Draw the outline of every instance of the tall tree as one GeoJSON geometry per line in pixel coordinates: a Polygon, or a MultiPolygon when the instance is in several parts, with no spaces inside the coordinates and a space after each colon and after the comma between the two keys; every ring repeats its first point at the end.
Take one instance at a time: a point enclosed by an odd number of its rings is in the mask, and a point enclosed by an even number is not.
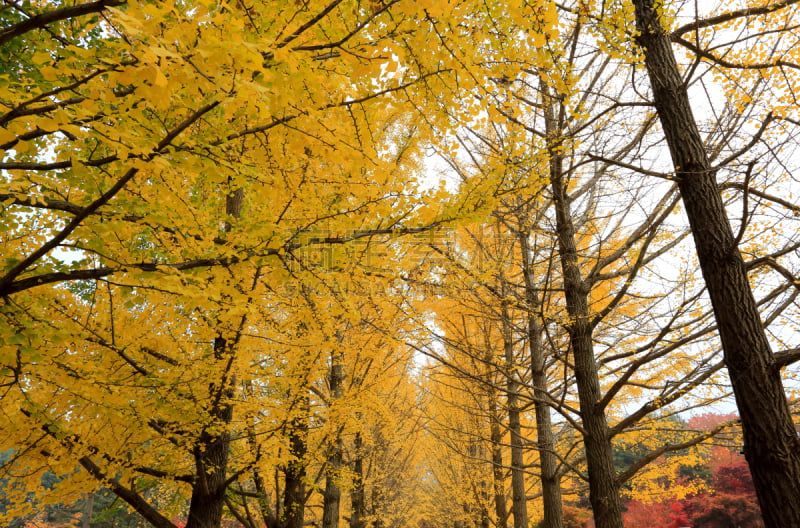
{"type": "MultiPolygon", "coordinates": [[[[244,381],[250,394],[264,396],[292,366],[292,347],[269,350],[257,342],[277,340],[286,325],[301,348],[317,334],[300,329],[307,312],[290,305],[297,295],[282,288],[297,279],[299,266],[325,266],[308,248],[327,246],[323,253],[363,263],[361,252],[338,252],[330,247],[382,235],[429,223],[413,213],[419,207],[409,183],[418,150],[420,114],[410,110],[432,86],[412,89],[422,78],[435,85],[448,68],[430,46],[417,46],[435,31],[443,39],[457,38],[441,9],[433,16],[413,5],[338,2],[288,6],[281,2],[233,3],[169,3],[99,1],[68,5],[54,1],[4,4],[0,42],[7,57],[24,57],[25,62],[4,61],[14,71],[4,79],[2,130],[3,269],[0,278],[4,410],[10,417],[2,445],[20,452],[6,469],[48,466],[67,474],[79,463],[157,527],[172,527],[169,512],[159,510],[142,486],[190,500],[189,525],[219,525],[225,496],[238,479],[278,447],[269,443],[288,430],[290,448],[281,451],[290,483],[303,486],[304,426],[308,376],[295,376],[301,388],[239,406],[235,420],[231,403],[244,381]],[[263,448],[250,458],[233,459],[231,440],[242,424],[259,429],[252,435],[263,448]],[[265,419],[263,412],[277,402],[288,406],[265,419]],[[371,104],[401,94],[392,105],[371,104]]],[[[298,492],[287,504],[291,516],[306,497],[298,492]]],[[[427,210],[426,218],[435,224],[436,211],[427,210]]]]}
{"type": "Polygon", "coordinates": [[[634,0],[638,36],[636,41],[642,48],[653,93],[653,100],[665,134],[675,168],[675,174],[690,223],[700,264],[712,303],[725,356],[725,362],[733,387],[743,426],[745,454],[751,470],[766,525],[771,527],[800,526],[800,508],[792,498],[800,494],[800,443],[794,426],[777,364],[764,330],[759,311],[749,283],[747,268],[738,247],[741,237],[733,234],[716,180],[716,171],[709,161],[670,42],[658,11],[650,0],[634,0]]]}

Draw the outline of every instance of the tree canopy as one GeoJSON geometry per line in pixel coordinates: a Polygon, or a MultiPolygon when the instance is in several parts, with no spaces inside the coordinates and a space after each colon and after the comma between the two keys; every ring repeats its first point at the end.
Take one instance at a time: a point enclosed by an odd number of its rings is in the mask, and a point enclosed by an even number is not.
{"type": "Polygon", "coordinates": [[[783,528],[800,523],[800,442],[796,430],[800,246],[797,198],[798,1],[720,2],[712,8],[679,2],[625,1],[468,0],[422,3],[411,0],[6,0],[0,8],[0,409],[0,518],[14,528],[34,523],[205,528],[327,528],[579,526],[592,517],[596,528],[636,526],[649,516],[666,526],[739,524],[783,528]],[[715,404],[739,413],[718,419],[715,404]]]}

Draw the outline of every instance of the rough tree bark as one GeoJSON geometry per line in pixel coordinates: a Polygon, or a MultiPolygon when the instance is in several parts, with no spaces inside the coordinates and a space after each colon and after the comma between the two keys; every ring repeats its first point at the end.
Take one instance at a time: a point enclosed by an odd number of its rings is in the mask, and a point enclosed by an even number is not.
{"type": "MultiPolygon", "coordinates": [[[[203,429],[193,447],[197,477],[197,481],[192,490],[186,528],[218,528],[221,524],[227,486],[227,470],[231,436],[228,426],[233,416],[234,380],[230,371],[232,364],[235,345],[238,339],[229,340],[221,330],[213,342],[213,359],[223,366],[220,378],[217,382],[209,384],[209,393],[211,400],[209,412],[213,427],[203,429]]],[[[225,209],[227,217],[223,231],[229,232],[233,228],[229,220],[241,218],[244,192],[240,187],[226,196],[225,209]]]]}
{"type": "Polygon", "coordinates": [[[774,359],[747,276],[747,271],[725,211],[716,180],[697,126],[669,39],[662,26],[651,0],[633,0],[639,34],[637,41],[644,51],[646,68],[651,82],[654,101],[670,150],[680,191],[692,231],[702,272],[713,306],[728,370],[740,415],[744,436],[744,452],[750,468],[765,523],[768,528],[800,527],[800,444],[791,417],[780,375],[780,370],[774,359]]]}
{"type": "Polygon", "coordinates": [[[513,345],[513,338],[510,319],[505,306],[501,314],[507,381],[507,404],[510,438],[511,460],[512,508],[515,528],[528,528],[527,500],[526,495],[524,458],[524,440],[521,430],[519,397],[520,385],[514,370],[515,364],[513,345]]]}
{"type": "Polygon", "coordinates": [[[366,498],[364,486],[363,449],[363,440],[360,432],[357,432],[354,439],[354,446],[355,458],[353,462],[352,469],[354,474],[353,483],[353,487],[350,492],[351,500],[351,515],[349,523],[350,528],[365,528],[366,524],[366,498]]]}
{"type": "MultiPolygon", "coordinates": [[[[493,384],[488,384],[488,392],[490,421],[490,436],[492,456],[493,489],[494,495],[494,503],[497,528],[507,528],[508,511],[505,490],[505,470],[503,464],[502,449],[503,451],[503,432],[501,428],[497,397],[497,392],[493,384]]],[[[486,365],[490,365],[492,360],[490,349],[487,352],[486,365]]]]}
{"type": "Polygon", "coordinates": [[[575,240],[576,236],[564,176],[560,137],[560,129],[556,113],[557,103],[543,83],[545,106],[545,123],[549,156],[549,173],[555,211],[559,258],[562,271],[564,291],[569,322],[566,326],[574,358],[576,383],[578,390],[583,439],[586,455],[589,480],[589,494],[596,528],[623,528],[622,511],[618,484],[614,467],[611,438],[604,410],[600,404],[602,397],[592,339],[593,330],[589,314],[589,287],[581,277],[575,240]]]}
{"type": "MultiPolygon", "coordinates": [[[[225,493],[227,486],[227,467],[231,435],[227,428],[233,416],[233,407],[230,403],[233,396],[233,386],[230,380],[222,379],[222,386],[216,387],[212,383],[210,390],[215,400],[209,412],[216,426],[216,431],[203,430],[193,448],[198,481],[192,491],[186,528],[219,528],[225,503],[225,493]]],[[[225,338],[219,336],[214,339],[214,356],[217,361],[222,361],[233,353],[225,338]]]]}
{"type": "Polygon", "coordinates": [[[290,453],[294,460],[287,464],[285,471],[285,484],[282,509],[284,516],[280,525],[284,528],[303,528],[306,496],[305,478],[306,474],[305,458],[307,453],[307,441],[309,426],[309,402],[307,394],[300,397],[301,399],[297,416],[289,423],[289,442],[290,453]]]}
{"type": "Polygon", "coordinates": [[[543,328],[537,313],[540,305],[535,286],[534,274],[531,264],[532,255],[530,246],[528,230],[521,228],[519,234],[522,256],[522,268],[526,295],[528,327],[528,345],[530,356],[532,378],[531,382],[534,390],[534,409],[536,418],[537,440],[537,448],[540,460],[540,477],[541,481],[544,518],[539,528],[563,528],[563,516],[560,477],[558,473],[558,462],[555,451],[555,439],[553,434],[550,408],[548,404],[547,377],[544,352],[542,345],[543,328]]]}
{"type": "MultiPolygon", "coordinates": [[[[337,528],[339,524],[339,519],[341,495],[341,490],[337,482],[343,461],[343,443],[341,434],[337,433],[330,446],[330,451],[327,459],[326,484],[323,496],[323,511],[322,528],[337,528]]],[[[334,352],[331,356],[331,365],[329,377],[329,397],[332,405],[341,398],[344,374],[342,360],[340,354],[334,352]]]]}

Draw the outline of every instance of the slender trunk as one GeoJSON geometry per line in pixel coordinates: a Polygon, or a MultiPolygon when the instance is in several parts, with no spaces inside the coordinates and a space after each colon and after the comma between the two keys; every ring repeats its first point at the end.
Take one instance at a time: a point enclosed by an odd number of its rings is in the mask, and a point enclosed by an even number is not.
{"type": "MultiPolygon", "coordinates": [[[[227,486],[227,468],[231,436],[228,428],[233,416],[233,408],[232,404],[234,380],[230,371],[234,345],[220,333],[213,341],[213,355],[216,362],[224,365],[222,373],[218,382],[209,384],[209,392],[211,403],[209,414],[214,427],[203,429],[194,445],[193,450],[197,475],[197,482],[192,490],[186,528],[219,528],[221,524],[227,486]]],[[[226,196],[225,209],[227,217],[238,219],[241,215],[244,193],[242,189],[237,189],[226,196]]],[[[230,233],[232,226],[227,219],[223,230],[230,233]]]]}
{"type": "Polygon", "coordinates": [[[774,364],[773,356],[748,279],[745,265],[737,246],[716,182],[716,175],[709,162],[669,40],[659,21],[651,0],[633,0],[639,32],[638,43],[643,48],[655,104],[670,150],[680,190],[692,231],[701,268],[711,299],[744,433],[744,452],[750,468],[765,523],[768,528],[800,527],[800,444],[792,420],[778,368],[774,364]]]}
{"type": "Polygon", "coordinates": [[[90,528],[91,521],[93,516],[94,498],[94,493],[90,491],[86,496],[81,518],[81,528],[90,528]]]}
{"type": "MultiPolygon", "coordinates": [[[[341,470],[343,455],[343,444],[341,435],[338,431],[331,445],[327,461],[326,482],[323,499],[323,511],[322,528],[338,528],[339,522],[341,491],[337,482],[341,470]]],[[[342,397],[343,367],[340,354],[332,353],[329,381],[330,390],[329,396],[332,406],[342,397]]],[[[337,424],[329,419],[329,425],[336,428],[337,424]]]]}
{"type": "MultiPolygon", "coordinates": [[[[589,480],[589,492],[596,528],[622,528],[622,510],[618,484],[614,467],[611,441],[604,410],[599,404],[602,398],[592,340],[592,328],[589,316],[588,300],[589,288],[581,277],[575,240],[575,234],[563,170],[563,160],[555,114],[555,103],[546,100],[545,122],[548,139],[549,168],[556,218],[556,227],[559,253],[567,311],[570,321],[567,327],[573,354],[589,480]]],[[[544,86],[545,99],[549,94],[544,86]]]]}
{"type": "Polygon", "coordinates": [[[486,505],[488,500],[488,491],[484,490],[484,497],[486,500],[482,502],[480,509],[480,517],[478,526],[481,528],[490,528],[491,522],[488,509],[486,505]]]}
{"type": "MultiPolygon", "coordinates": [[[[473,490],[475,497],[476,507],[472,508],[468,505],[464,507],[467,515],[472,521],[469,525],[477,528],[489,528],[490,523],[487,505],[490,499],[489,488],[489,483],[485,477],[481,476],[473,490]]],[[[480,439],[476,438],[470,444],[468,450],[468,458],[473,461],[474,465],[479,474],[483,475],[482,471],[477,467],[480,461],[485,460],[486,453],[480,439]]]]}
{"type": "MultiPolygon", "coordinates": [[[[269,493],[267,492],[265,480],[259,468],[255,466],[252,471],[253,479],[257,496],[256,500],[263,525],[267,528],[278,528],[278,520],[280,517],[279,511],[274,513],[270,510],[269,497],[269,493]]],[[[252,424],[247,429],[248,443],[251,450],[256,453],[258,449],[255,429],[252,424]]]]}
{"type": "Polygon", "coordinates": [[[354,444],[355,458],[353,465],[354,480],[351,492],[351,507],[350,528],[364,528],[366,524],[365,520],[366,514],[366,507],[363,468],[363,443],[361,433],[357,432],[354,439],[354,444]]]}
{"type": "Polygon", "coordinates": [[[283,518],[283,514],[282,507],[283,507],[281,490],[280,485],[280,477],[281,471],[279,467],[275,467],[274,472],[274,482],[275,518],[279,520],[283,518]]]}
{"type": "Polygon", "coordinates": [[[507,374],[507,405],[508,409],[511,455],[512,507],[515,528],[528,528],[527,504],[524,467],[524,446],[520,420],[519,397],[519,382],[514,371],[515,363],[511,323],[506,309],[504,307],[502,315],[504,349],[507,374]]]}
{"type": "Polygon", "coordinates": [[[505,490],[505,479],[502,454],[503,444],[503,435],[498,412],[497,395],[493,385],[489,384],[489,408],[491,424],[490,425],[490,437],[492,449],[492,457],[493,479],[494,502],[497,528],[507,528],[507,522],[508,514],[505,490]]]}
{"type": "Polygon", "coordinates": [[[480,528],[489,528],[491,527],[491,523],[488,511],[486,507],[482,507],[481,510],[480,524],[480,528]]]}
{"type": "Polygon", "coordinates": [[[336,528],[339,524],[339,515],[340,509],[341,491],[336,481],[342,460],[341,451],[341,440],[337,438],[335,450],[338,452],[329,456],[328,463],[330,464],[329,473],[326,477],[326,486],[324,492],[322,528],[336,528]]]}
{"type": "Polygon", "coordinates": [[[262,521],[265,527],[270,528],[276,528],[278,524],[279,512],[272,513],[270,510],[269,499],[264,479],[261,473],[258,469],[253,469],[253,476],[257,497],[257,502],[262,521]]]}
{"type": "MultiPolygon", "coordinates": [[[[484,477],[482,477],[478,484],[479,492],[479,517],[477,520],[476,526],[483,528],[490,528],[490,520],[488,506],[490,499],[490,485],[488,480],[484,477]]],[[[486,455],[484,446],[479,444],[477,451],[477,456],[479,460],[485,460],[486,455]]]]}
{"type": "MultiPolygon", "coordinates": [[[[220,386],[211,385],[210,391],[214,400],[209,412],[215,425],[213,433],[207,428],[202,431],[193,449],[198,481],[192,491],[186,528],[220,528],[227,485],[227,478],[226,474],[230,442],[230,433],[227,428],[233,416],[233,408],[230,402],[233,396],[232,383],[223,379],[220,386]]],[[[214,356],[217,361],[224,361],[232,352],[225,338],[217,336],[214,341],[214,356]]]]}
{"type": "Polygon", "coordinates": [[[305,459],[307,452],[307,441],[309,425],[308,415],[309,411],[309,402],[306,394],[301,399],[298,415],[291,421],[289,434],[290,452],[293,459],[285,468],[285,479],[283,507],[284,520],[282,524],[284,528],[303,528],[306,494],[305,482],[306,472],[305,459]]]}
{"type": "Polygon", "coordinates": [[[371,515],[373,519],[372,526],[374,528],[384,528],[385,524],[381,516],[383,504],[383,493],[379,486],[377,485],[373,487],[371,497],[371,515]]]}
{"type": "MultiPolygon", "coordinates": [[[[256,500],[261,521],[266,528],[278,528],[278,519],[281,517],[279,512],[272,512],[270,508],[269,497],[265,479],[257,464],[252,470],[252,476],[256,492],[256,500]]],[[[257,436],[254,422],[251,422],[246,428],[248,445],[255,458],[258,459],[260,449],[257,440],[257,436]]],[[[248,398],[254,397],[253,384],[249,381],[245,384],[247,389],[246,394],[248,398]]],[[[276,488],[275,492],[277,495],[278,491],[276,488]]]]}
{"type": "Polygon", "coordinates": [[[522,266],[526,295],[528,326],[528,342],[530,355],[532,379],[535,400],[534,405],[537,433],[537,449],[539,454],[544,518],[539,528],[563,528],[563,516],[560,477],[558,473],[558,462],[555,452],[555,441],[552,427],[550,407],[547,403],[549,396],[547,388],[547,379],[542,341],[543,329],[538,317],[539,299],[535,289],[534,275],[531,266],[531,252],[528,238],[529,234],[526,230],[520,230],[520,239],[522,254],[522,266]]]}

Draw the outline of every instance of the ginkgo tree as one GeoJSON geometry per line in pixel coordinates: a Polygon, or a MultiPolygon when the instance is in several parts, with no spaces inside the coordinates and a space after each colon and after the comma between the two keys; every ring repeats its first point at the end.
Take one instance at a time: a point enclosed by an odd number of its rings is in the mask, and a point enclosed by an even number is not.
{"type": "MultiPolygon", "coordinates": [[[[460,22],[468,16],[489,16],[496,7],[465,3],[451,13],[444,5],[420,6],[413,2],[360,3],[208,2],[126,2],[102,1],[74,4],[43,2],[6,4],[0,41],[4,54],[2,137],[3,267],[0,286],[2,320],[3,410],[12,425],[4,430],[3,444],[17,452],[5,469],[11,475],[23,470],[31,476],[19,484],[12,516],[24,513],[26,500],[43,470],[75,475],[61,486],[87,486],[86,474],[109,488],[154,526],[171,527],[171,510],[188,500],[187,526],[219,526],[228,491],[241,475],[277,449],[284,458],[271,463],[285,467],[296,492],[278,522],[301,526],[312,385],[322,375],[317,355],[293,354],[332,337],[309,326],[310,311],[296,303],[316,267],[356,280],[366,280],[365,251],[336,248],[357,240],[379,245],[379,238],[429,229],[453,214],[447,207],[422,207],[413,186],[419,148],[436,126],[449,120],[449,101],[495,72],[480,63],[464,39],[493,38],[482,23],[466,29],[460,22]],[[256,436],[265,447],[248,459],[238,447],[254,424],[268,428],[256,436]],[[296,385],[281,389],[276,374],[293,369],[296,385]],[[268,407],[267,393],[278,410],[265,421],[258,410],[268,407]]],[[[514,8],[535,13],[538,26],[549,23],[537,6],[521,2],[514,8]]]]}
{"type": "MultiPolygon", "coordinates": [[[[795,1],[753,5],[704,18],[698,14],[669,34],[660,29],[681,20],[644,2],[387,1],[7,1],[0,10],[0,249],[0,409],[7,423],[2,435],[5,518],[24,518],[45,501],[74,501],[97,486],[108,488],[155,527],[218,527],[225,520],[251,527],[300,528],[311,521],[327,528],[439,523],[444,511],[462,525],[506,524],[507,467],[515,525],[528,526],[532,467],[542,466],[547,526],[560,526],[561,476],[586,477],[598,527],[620,527],[622,485],[663,453],[702,441],[704,436],[667,435],[672,413],[723,395],[709,309],[690,258],[675,266],[690,230],[671,216],[695,180],[707,183],[701,205],[716,204],[714,230],[688,211],[705,275],[722,265],[702,257],[712,235],[723,233],[736,265],[739,295],[748,293],[748,315],[718,323],[742,415],[747,456],[758,456],[754,408],[778,416],[790,463],[797,443],[779,372],[799,357],[789,329],[797,315],[796,241],[790,190],[793,165],[777,150],[795,143],[795,1]],[[639,83],[642,56],[653,78],[721,88],[723,107],[712,105],[706,144],[695,134],[691,161],[703,177],[687,173],[683,157],[667,168],[655,114],[639,83]],[[747,401],[747,354],[728,333],[744,319],[757,335],[762,377],[770,383],[771,402],[747,401]],[[431,353],[429,325],[438,316],[451,364],[431,368],[418,396],[413,350],[431,353]],[[419,189],[427,152],[437,150],[461,183],[457,191],[419,189]],[[456,249],[408,238],[448,223],[465,222],[456,249]],[[658,48],[667,59],[670,38],[691,58],[683,73],[651,58],[658,48]],[[416,286],[452,282],[469,288],[462,298],[420,294],[416,286]],[[614,448],[638,443],[646,452],[626,468],[614,468],[614,448]],[[726,232],[720,192],[728,207],[742,208],[739,233],[726,232]],[[491,225],[508,243],[482,246],[468,236],[491,225]],[[546,434],[551,410],[564,433],[559,444],[546,434]],[[661,278],[658,260],[669,257],[677,272],[661,278]],[[490,256],[486,270],[468,259],[481,250],[490,256]],[[59,476],[52,492],[40,489],[44,474],[59,476]],[[470,321],[458,335],[455,315],[469,312],[470,321]],[[716,188],[708,178],[715,170],[730,176],[716,188]],[[529,437],[535,414],[539,460],[529,437]],[[721,45],[733,27],[743,35],[721,45]],[[447,507],[430,503],[444,492],[447,507]],[[770,342],[786,350],[766,355],[770,342]],[[436,454],[426,467],[424,449],[436,454]],[[653,284],[669,290],[654,297],[653,284]],[[430,263],[431,252],[448,263],[430,263]]],[[[791,477],[781,483],[786,498],[777,500],[756,470],[755,483],[771,525],[791,525],[791,477]]],[[[674,155],[687,133],[664,116],[675,109],[688,124],[685,99],[664,103],[665,91],[654,89],[655,106],[674,155]]],[[[708,281],[717,317],[739,314],[733,301],[721,301],[708,281]]]]}
{"type": "MultiPolygon", "coordinates": [[[[800,444],[780,375],[782,363],[773,353],[748,277],[748,267],[738,247],[749,225],[748,194],[753,170],[759,158],[749,161],[744,179],[743,212],[737,235],[733,230],[717,184],[717,173],[751,149],[749,144],[716,166],[712,166],[708,147],[703,143],[663,19],[653,2],[634,0],[637,33],[633,40],[640,46],[653,94],[653,98],[675,169],[675,175],[692,229],[698,257],[714,310],[728,370],[742,420],[745,454],[749,464],[765,523],[769,527],[797,525],[800,521],[800,510],[791,497],[797,497],[800,481],[800,444]]],[[[753,70],[771,86],[767,93],[786,92],[792,104],[787,107],[785,99],[780,97],[769,103],[761,128],[755,135],[756,142],[773,119],[781,120],[786,116],[791,124],[798,124],[790,117],[796,104],[797,84],[796,75],[787,75],[785,71],[799,69],[796,36],[789,28],[796,24],[798,13],[792,1],[736,9],[677,28],[672,37],[698,58],[724,70],[753,70]],[[733,22],[743,28],[737,38],[714,46],[713,31],[733,22]],[[741,46],[743,41],[758,37],[758,45],[741,46]]],[[[730,96],[749,104],[748,94],[734,89],[730,96]]],[[[747,76],[736,79],[736,86],[747,85],[747,76]]]]}
{"type": "MultiPolygon", "coordinates": [[[[498,113],[512,122],[525,125],[534,139],[545,138],[556,213],[555,223],[562,263],[571,269],[564,269],[564,290],[573,303],[565,325],[573,335],[575,366],[582,369],[580,416],[590,461],[589,482],[596,521],[601,526],[622,525],[620,487],[651,461],[669,450],[688,447],[703,438],[675,438],[665,444],[642,436],[642,443],[649,446],[642,459],[625,468],[614,468],[613,446],[631,441],[625,429],[637,423],[656,429],[659,422],[669,428],[669,420],[656,417],[643,421],[648,414],[676,402],[692,390],[710,391],[701,384],[711,380],[717,386],[722,365],[714,346],[689,344],[698,339],[704,340],[716,330],[711,324],[708,310],[703,308],[702,289],[687,294],[685,289],[698,285],[688,264],[671,290],[677,302],[660,314],[662,327],[648,328],[629,312],[649,304],[647,319],[653,318],[656,298],[638,290],[637,275],[648,275],[664,284],[657,266],[647,271],[651,259],[668,254],[674,263],[686,248],[679,245],[687,230],[659,231],[676,204],[675,186],[643,183],[638,195],[631,172],[671,181],[671,173],[637,168],[647,152],[655,152],[654,115],[636,111],[649,108],[649,103],[636,101],[635,92],[618,82],[629,58],[614,55],[601,62],[605,51],[592,42],[575,38],[571,45],[560,48],[550,41],[554,65],[539,72],[540,89],[526,77],[506,80],[517,99],[544,114],[539,121],[516,108],[498,107],[498,113]],[[597,186],[607,176],[606,185],[617,193],[630,193],[631,201],[607,200],[599,216],[610,219],[609,229],[578,222],[586,216],[574,211],[591,189],[601,201],[610,196],[597,186]],[[628,228],[625,222],[633,204],[649,217],[640,227],[628,228]],[[632,413],[619,413],[615,405],[627,400],[637,407],[632,413]],[[581,64],[603,63],[598,69],[581,70],[581,64]],[[625,172],[625,182],[614,182],[615,171],[625,172]],[[629,138],[615,133],[614,127],[632,132],[629,138]],[[606,325],[614,334],[602,335],[606,325]]],[[[796,297],[792,282],[777,282],[764,287],[757,305],[777,333],[793,310],[796,297]]],[[[741,99],[725,98],[722,116],[712,127],[708,138],[731,141],[714,152],[724,160],[742,133],[741,99]]],[[[580,35],[584,26],[601,37],[611,23],[580,6],[565,16],[573,21],[573,35],[580,35]]],[[[757,196],[793,211],[792,204],[756,188],[757,196]]],[[[491,134],[476,132],[476,143],[486,150],[491,134]]],[[[777,356],[777,365],[783,366],[795,356],[791,350],[777,356]]],[[[783,256],[797,248],[792,242],[776,250],[775,256],[783,256]]],[[[472,161],[482,170],[486,164],[472,149],[472,161]]],[[[700,405],[703,398],[691,397],[687,406],[700,405]]],[[[520,159],[506,156],[506,170],[520,159]]],[[[497,130],[500,126],[494,117],[486,128],[497,130]]],[[[775,264],[792,281],[791,272],[775,264]]]]}

